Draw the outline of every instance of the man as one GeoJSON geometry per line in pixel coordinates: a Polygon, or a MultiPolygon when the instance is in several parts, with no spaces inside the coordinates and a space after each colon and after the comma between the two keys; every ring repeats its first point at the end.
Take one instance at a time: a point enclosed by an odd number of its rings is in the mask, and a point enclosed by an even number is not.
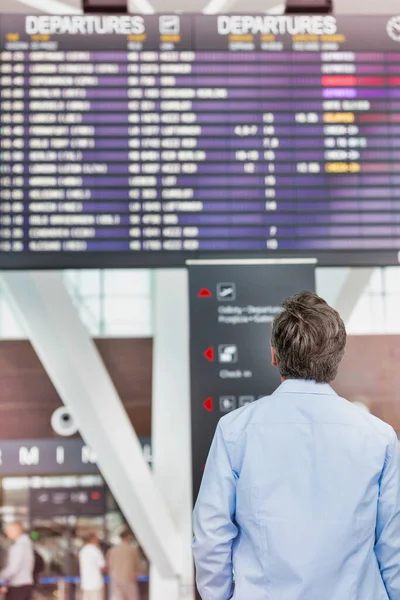
{"type": "Polygon", "coordinates": [[[79,556],[82,595],[84,600],[104,600],[105,595],[104,580],[103,575],[106,566],[104,557],[99,547],[99,539],[96,534],[92,533],[85,537],[86,542],[80,551],[79,556]]]}
{"type": "Polygon", "coordinates": [[[127,530],[121,534],[121,543],[108,551],[108,567],[110,576],[115,594],[117,600],[139,600],[139,589],[137,581],[140,571],[140,556],[137,548],[132,546],[132,536],[127,530]]]}
{"type": "Polygon", "coordinates": [[[306,292],[287,300],[272,326],[272,364],[279,368],[282,384],[272,395],[226,416],[220,422],[212,445],[194,515],[194,553],[196,562],[198,588],[204,600],[389,600],[400,600],[400,468],[397,436],[391,427],[336,395],[329,383],[334,380],[345,350],[346,334],[344,325],[337,312],[315,294],[306,292]]]}
{"type": "Polygon", "coordinates": [[[32,542],[28,535],[25,533],[22,525],[18,520],[6,525],[5,532],[7,537],[11,543],[8,554],[6,567],[0,573],[0,580],[4,583],[7,589],[6,596],[6,600],[30,600],[32,594],[34,579],[34,551],[32,542]]]}

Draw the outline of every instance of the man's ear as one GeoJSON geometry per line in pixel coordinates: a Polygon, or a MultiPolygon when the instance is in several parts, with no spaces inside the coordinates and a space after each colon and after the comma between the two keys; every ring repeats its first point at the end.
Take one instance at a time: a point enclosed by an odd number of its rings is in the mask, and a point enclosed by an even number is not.
{"type": "Polygon", "coordinates": [[[278,367],[278,363],[275,352],[274,348],[271,345],[271,356],[272,360],[271,363],[273,367],[278,367]]]}

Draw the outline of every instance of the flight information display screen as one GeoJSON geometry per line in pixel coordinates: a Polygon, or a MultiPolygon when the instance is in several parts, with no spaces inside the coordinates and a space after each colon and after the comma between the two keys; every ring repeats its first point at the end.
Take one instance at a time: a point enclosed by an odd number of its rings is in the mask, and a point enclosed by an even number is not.
{"type": "Polygon", "coordinates": [[[312,256],[324,264],[397,264],[400,250],[400,17],[266,16],[113,15],[52,16],[0,15],[1,172],[0,179],[0,268],[182,265],[188,258],[312,256]]]}

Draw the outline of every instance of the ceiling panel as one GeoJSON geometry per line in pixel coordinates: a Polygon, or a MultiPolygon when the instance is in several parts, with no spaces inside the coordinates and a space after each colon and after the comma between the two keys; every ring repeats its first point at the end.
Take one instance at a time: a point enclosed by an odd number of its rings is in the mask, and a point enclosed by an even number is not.
{"type": "MultiPolygon", "coordinates": [[[[335,14],[400,14],[400,0],[386,0],[379,2],[376,0],[334,0],[335,14]]],[[[282,4],[282,0],[234,0],[229,9],[230,12],[247,13],[263,13],[272,8],[282,4]]],[[[228,5],[229,0],[226,1],[228,5]]]]}
{"type": "Polygon", "coordinates": [[[267,11],[272,8],[282,4],[279,0],[234,0],[234,1],[230,9],[231,12],[246,13],[263,13],[267,11]]]}
{"type": "Polygon", "coordinates": [[[36,14],[40,12],[38,9],[29,8],[25,5],[21,3],[16,0],[0,0],[0,13],[25,13],[36,14]]]}
{"type": "MultiPolygon", "coordinates": [[[[334,0],[335,14],[400,14],[400,0],[384,0],[380,2],[376,0],[334,0]]],[[[219,0],[217,3],[221,8],[220,12],[253,13],[263,13],[281,4],[280,0],[219,0]]],[[[216,2],[216,0],[175,0],[149,0],[156,11],[160,13],[181,12],[192,12],[199,13],[211,2],[216,2]]],[[[27,4],[20,0],[0,0],[0,13],[16,13],[35,14],[42,11],[29,5],[30,0],[26,0],[27,4]]],[[[55,0],[67,6],[71,6],[72,9],[81,8],[81,0],[55,0]]],[[[40,4],[39,0],[33,0],[37,7],[40,4]]]]}
{"type": "Polygon", "coordinates": [[[400,0],[385,0],[381,1],[375,0],[334,0],[335,13],[340,14],[373,14],[377,15],[382,14],[400,14],[400,0]]]}
{"type": "MultiPolygon", "coordinates": [[[[19,0],[0,0],[0,13],[14,13],[37,14],[43,12],[38,8],[34,8],[29,2],[29,0],[25,3],[19,0]]],[[[58,0],[62,2],[62,4],[73,9],[81,8],[82,4],[81,0],[58,0]]],[[[40,2],[37,0],[33,3],[37,6],[40,5],[40,2]]]]}
{"type": "Polygon", "coordinates": [[[152,5],[158,13],[165,13],[177,11],[182,12],[193,12],[197,13],[201,12],[205,4],[205,0],[190,0],[190,3],[186,0],[150,0],[152,5]]]}

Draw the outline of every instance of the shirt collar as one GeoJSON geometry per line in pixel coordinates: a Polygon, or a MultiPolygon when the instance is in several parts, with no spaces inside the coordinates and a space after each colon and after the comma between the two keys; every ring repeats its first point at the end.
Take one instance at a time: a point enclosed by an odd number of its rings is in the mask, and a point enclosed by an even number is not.
{"type": "Polygon", "coordinates": [[[289,379],[283,382],[277,389],[274,393],[294,393],[307,394],[332,395],[337,396],[336,392],[332,388],[328,383],[318,383],[313,380],[289,379]]]}

